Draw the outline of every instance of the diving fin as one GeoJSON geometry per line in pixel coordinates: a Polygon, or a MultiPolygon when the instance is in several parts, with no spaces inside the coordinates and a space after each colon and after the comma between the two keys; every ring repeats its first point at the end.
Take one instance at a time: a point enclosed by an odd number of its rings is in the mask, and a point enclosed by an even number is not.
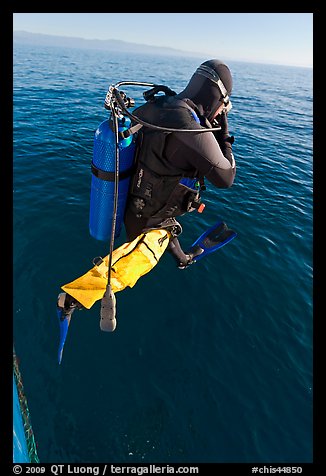
{"type": "Polygon", "coordinates": [[[223,221],[220,220],[202,234],[192,245],[188,253],[189,255],[193,254],[195,258],[192,262],[196,262],[211,253],[215,251],[223,246],[228,243],[237,236],[236,232],[228,227],[223,221]],[[204,250],[200,252],[197,251],[200,249],[204,250]]]}
{"type": "Polygon", "coordinates": [[[71,315],[67,316],[64,315],[62,309],[61,309],[57,307],[57,316],[59,320],[60,330],[60,339],[58,351],[58,363],[61,364],[63,354],[63,350],[67,335],[70,322],[71,318],[71,315]]]}
{"type": "Polygon", "coordinates": [[[56,309],[59,322],[60,332],[60,339],[58,353],[58,363],[61,364],[63,353],[63,351],[71,319],[72,314],[75,309],[81,310],[83,307],[80,303],[71,296],[65,292],[59,294],[57,300],[57,304],[56,309]]]}

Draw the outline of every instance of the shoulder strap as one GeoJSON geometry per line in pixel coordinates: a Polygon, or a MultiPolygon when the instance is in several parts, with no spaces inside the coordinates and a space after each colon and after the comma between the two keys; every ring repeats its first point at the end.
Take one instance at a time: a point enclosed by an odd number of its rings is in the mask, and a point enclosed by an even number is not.
{"type": "Polygon", "coordinates": [[[205,118],[194,102],[191,99],[187,98],[183,98],[182,100],[186,103],[195,114],[197,116],[197,120],[195,116],[194,116],[197,122],[199,122],[201,125],[202,126],[206,128],[211,129],[212,127],[211,123],[205,118]]]}

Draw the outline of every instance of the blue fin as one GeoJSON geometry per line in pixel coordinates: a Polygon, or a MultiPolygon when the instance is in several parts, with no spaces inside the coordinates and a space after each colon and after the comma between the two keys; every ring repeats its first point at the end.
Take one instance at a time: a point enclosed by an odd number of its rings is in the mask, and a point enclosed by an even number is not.
{"type": "Polygon", "coordinates": [[[228,227],[223,221],[220,220],[202,234],[191,246],[190,252],[196,252],[200,246],[204,251],[200,254],[196,255],[194,261],[196,262],[204,257],[209,254],[215,251],[223,246],[228,243],[237,236],[236,232],[228,227]]]}
{"type": "Polygon", "coordinates": [[[59,320],[60,330],[60,339],[58,353],[58,363],[61,364],[63,352],[63,350],[67,335],[70,322],[71,316],[64,316],[63,311],[64,310],[57,307],[57,315],[59,320]]]}

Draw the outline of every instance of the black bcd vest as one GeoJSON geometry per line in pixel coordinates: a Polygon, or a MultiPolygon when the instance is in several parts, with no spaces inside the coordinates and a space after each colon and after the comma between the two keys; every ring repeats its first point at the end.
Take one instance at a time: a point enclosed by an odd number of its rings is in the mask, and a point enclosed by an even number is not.
{"type": "MultiPolygon", "coordinates": [[[[160,131],[144,126],[138,133],[136,155],[136,170],[132,177],[127,207],[138,217],[166,218],[181,215],[199,206],[200,200],[199,190],[189,187],[179,181],[184,177],[191,178],[200,178],[197,170],[189,171],[180,170],[169,161],[165,153],[166,143],[172,133],[160,131]]],[[[133,114],[148,123],[169,128],[182,129],[198,129],[198,116],[195,111],[196,106],[189,100],[185,99],[181,100],[174,97],[159,96],[136,109],[133,114]]],[[[191,132],[184,132],[184,134],[191,134],[191,132]]]]}

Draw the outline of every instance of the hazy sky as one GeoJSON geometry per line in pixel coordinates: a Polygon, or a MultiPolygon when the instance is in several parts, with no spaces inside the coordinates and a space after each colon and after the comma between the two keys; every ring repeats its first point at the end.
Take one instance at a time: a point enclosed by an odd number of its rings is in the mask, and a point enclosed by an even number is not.
{"type": "Polygon", "coordinates": [[[239,60],[313,67],[313,13],[13,13],[13,30],[23,30],[31,32],[96,39],[116,39],[156,46],[163,46],[201,53],[224,60],[239,60]]]}

